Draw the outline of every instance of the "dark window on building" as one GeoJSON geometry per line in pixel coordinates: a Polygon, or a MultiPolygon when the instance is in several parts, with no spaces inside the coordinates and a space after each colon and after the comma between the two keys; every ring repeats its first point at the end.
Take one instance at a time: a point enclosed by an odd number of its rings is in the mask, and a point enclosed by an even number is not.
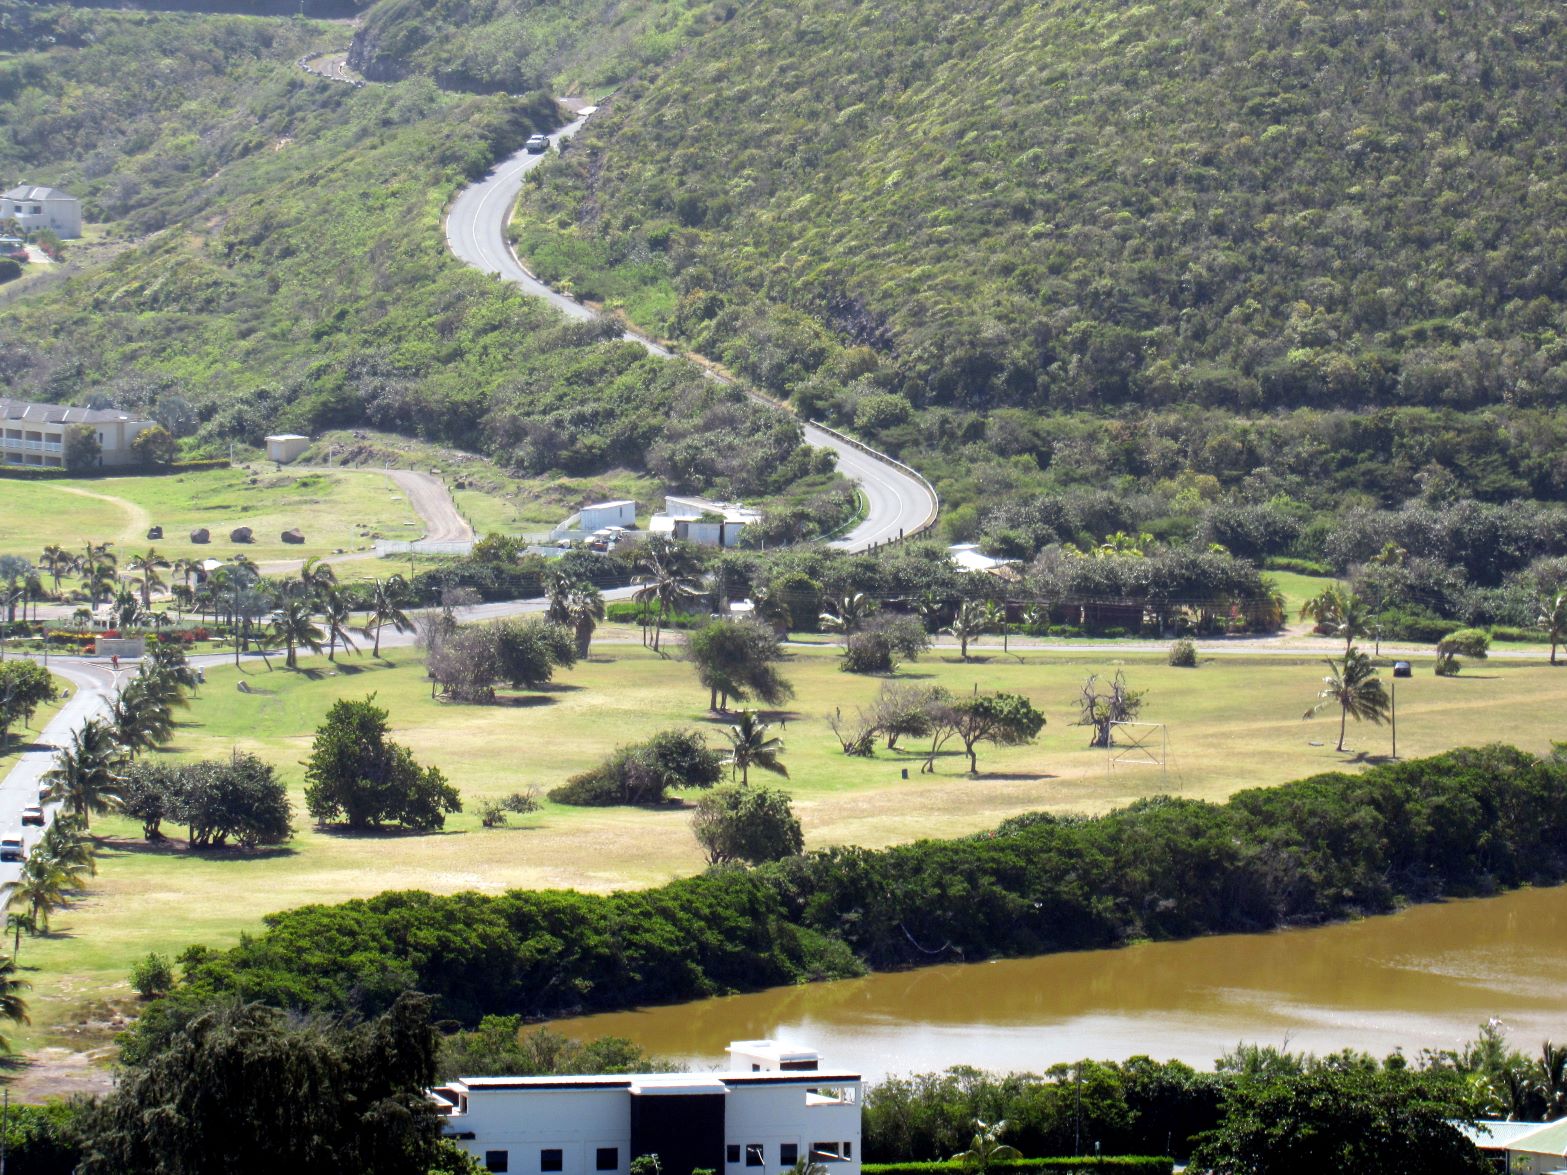
{"type": "Polygon", "coordinates": [[[831,1142],[817,1141],[812,1144],[811,1151],[811,1160],[821,1162],[829,1162],[841,1160],[838,1142],[831,1142]]]}
{"type": "Polygon", "coordinates": [[[509,1171],[509,1152],[505,1150],[487,1150],[485,1154],[485,1169],[489,1172],[499,1172],[503,1173],[509,1171]]]}
{"type": "Polygon", "coordinates": [[[842,1151],[844,1159],[852,1159],[853,1155],[852,1146],[852,1141],[844,1141],[842,1151]]]}
{"type": "Polygon", "coordinates": [[[599,1147],[596,1151],[596,1171],[617,1171],[619,1166],[618,1157],[618,1147],[599,1147]]]}
{"type": "Polygon", "coordinates": [[[726,1149],[726,1163],[739,1163],[741,1160],[741,1149],[739,1144],[727,1144],[726,1149]]]}
{"type": "Polygon", "coordinates": [[[798,1160],[798,1143],[781,1143],[780,1148],[780,1164],[787,1166],[793,1166],[798,1160]]]}
{"type": "Polygon", "coordinates": [[[763,1144],[747,1144],[745,1150],[745,1166],[750,1167],[765,1167],[765,1161],[764,1148],[763,1144]]]}
{"type": "Polygon", "coordinates": [[[563,1150],[556,1148],[547,1148],[540,1151],[540,1171],[545,1172],[563,1172],[563,1150]]]}

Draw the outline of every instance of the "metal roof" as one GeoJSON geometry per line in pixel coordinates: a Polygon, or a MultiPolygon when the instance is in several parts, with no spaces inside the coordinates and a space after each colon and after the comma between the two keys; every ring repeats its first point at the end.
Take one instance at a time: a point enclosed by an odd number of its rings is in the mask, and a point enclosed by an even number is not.
{"type": "Polygon", "coordinates": [[[65,192],[48,186],[19,185],[0,194],[0,198],[22,201],[41,201],[53,199],[62,199],[75,200],[76,198],[65,192]]]}
{"type": "Polygon", "coordinates": [[[115,410],[102,410],[71,406],[47,404],[0,397],[0,420],[34,423],[102,423],[121,422],[146,419],[115,410]]]}

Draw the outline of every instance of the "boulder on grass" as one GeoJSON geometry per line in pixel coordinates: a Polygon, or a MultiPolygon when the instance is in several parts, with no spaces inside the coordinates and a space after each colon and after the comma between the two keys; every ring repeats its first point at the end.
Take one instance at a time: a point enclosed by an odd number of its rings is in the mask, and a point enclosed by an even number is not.
{"type": "Polygon", "coordinates": [[[210,542],[210,531],[206,528],[198,528],[191,531],[189,537],[190,541],[195,544],[205,544],[210,542]]]}
{"type": "Polygon", "coordinates": [[[233,529],[230,533],[230,541],[236,543],[251,543],[253,540],[253,532],[251,528],[244,526],[233,529]]]}
{"type": "Polygon", "coordinates": [[[164,532],[162,527],[156,525],[149,528],[147,535],[148,540],[161,540],[164,536],[164,532]]]}
{"type": "Polygon", "coordinates": [[[281,539],[285,544],[303,544],[305,541],[305,537],[302,531],[297,528],[292,528],[282,532],[281,539]]]}

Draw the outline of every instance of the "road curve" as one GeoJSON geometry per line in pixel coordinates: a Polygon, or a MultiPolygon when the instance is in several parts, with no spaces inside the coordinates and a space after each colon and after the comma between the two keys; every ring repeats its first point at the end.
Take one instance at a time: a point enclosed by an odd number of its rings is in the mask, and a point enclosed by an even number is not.
{"type": "MultiPolygon", "coordinates": [[[[456,257],[471,266],[515,284],[526,293],[543,298],[571,318],[581,321],[595,319],[596,312],[544,284],[521,264],[510,247],[507,234],[510,215],[526,175],[548,157],[523,151],[503,161],[484,179],[463,190],[453,203],[446,219],[447,244],[456,257]]],[[[840,472],[859,485],[866,511],[858,524],[829,545],[852,552],[871,549],[916,533],[935,518],[939,500],[929,483],[913,471],[872,454],[849,438],[810,423],[804,423],[804,438],[808,444],[835,452],[840,472]]],[[[671,350],[635,332],[624,332],[622,338],[639,344],[658,356],[672,356],[671,350]]],[[[550,136],[552,148],[579,130],[591,113],[591,109],[550,136]]],[[[726,378],[710,372],[711,377],[728,383],[726,378]]]]}

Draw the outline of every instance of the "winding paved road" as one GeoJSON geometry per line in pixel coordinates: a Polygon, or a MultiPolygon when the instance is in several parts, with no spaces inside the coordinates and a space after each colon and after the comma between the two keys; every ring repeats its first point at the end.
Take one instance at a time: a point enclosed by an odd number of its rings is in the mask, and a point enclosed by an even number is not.
{"type": "MultiPolygon", "coordinates": [[[[522,150],[501,163],[484,179],[461,192],[447,214],[446,239],[454,255],[471,266],[518,285],[526,293],[543,298],[571,318],[586,322],[597,317],[595,311],[554,290],[524,268],[511,249],[506,235],[511,213],[527,173],[547,158],[547,154],[533,155],[522,150]]],[[[803,437],[809,445],[834,451],[840,472],[858,484],[866,507],[864,519],[830,546],[851,551],[865,551],[910,536],[935,519],[939,501],[931,485],[911,469],[869,452],[848,437],[806,422],[803,437]]],[[[553,148],[580,129],[592,112],[591,108],[549,137],[553,148]]],[[[628,331],[621,336],[660,356],[673,356],[671,350],[640,334],[628,331]]],[[[727,378],[709,371],[710,377],[728,383],[727,378]]]]}

